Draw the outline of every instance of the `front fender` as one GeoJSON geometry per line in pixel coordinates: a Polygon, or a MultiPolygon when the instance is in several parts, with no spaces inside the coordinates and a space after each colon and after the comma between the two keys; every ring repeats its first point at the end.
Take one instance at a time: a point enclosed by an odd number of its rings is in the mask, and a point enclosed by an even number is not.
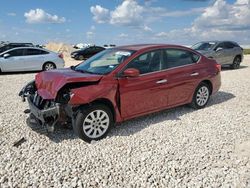
{"type": "Polygon", "coordinates": [[[115,98],[117,91],[117,85],[111,84],[107,84],[103,85],[92,85],[90,86],[73,89],[71,91],[71,98],[69,102],[70,105],[80,105],[90,103],[96,100],[96,99],[103,98],[110,100],[113,103],[115,103],[115,98]]]}

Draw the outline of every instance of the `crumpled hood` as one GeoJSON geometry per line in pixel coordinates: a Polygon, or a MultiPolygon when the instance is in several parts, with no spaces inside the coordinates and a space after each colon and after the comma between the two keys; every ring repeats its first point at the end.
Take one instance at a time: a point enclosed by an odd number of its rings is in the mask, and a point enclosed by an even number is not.
{"type": "Polygon", "coordinates": [[[37,74],[35,80],[36,85],[38,92],[39,95],[44,99],[55,99],[58,91],[66,84],[69,83],[90,82],[95,82],[99,81],[102,77],[102,75],[98,75],[85,73],[77,72],[69,68],[67,69],[58,69],[42,72],[37,74]]]}

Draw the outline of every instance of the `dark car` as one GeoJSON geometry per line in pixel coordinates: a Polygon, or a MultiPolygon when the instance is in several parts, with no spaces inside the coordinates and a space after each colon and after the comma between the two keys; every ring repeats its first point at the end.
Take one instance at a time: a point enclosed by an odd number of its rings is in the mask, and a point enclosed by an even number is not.
{"type": "Polygon", "coordinates": [[[113,124],[119,122],[165,109],[187,104],[197,109],[205,107],[209,100],[210,96],[218,91],[221,85],[221,65],[217,64],[215,60],[207,58],[194,50],[181,46],[173,45],[153,44],[151,45],[135,45],[118,47],[106,50],[97,54],[83,63],[71,68],[47,71],[37,74],[35,80],[26,85],[19,94],[23,99],[27,98],[29,104],[31,115],[38,123],[47,127],[49,131],[53,131],[55,124],[70,122],[76,134],[85,141],[98,140],[106,136],[113,124]]]}
{"type": "Polygon", "coordinates": [[[83,60],[87,59],[100,52],[106,49],[104,47],[96,46],[92,46],[90,47],[89,47],[79,50],[72,52],[71,55],[72,58],[78,60],[83,60]]]}
{"type": "Polygon", "coordinates": [[[4,52],[13,48],[22,47],[31,47],[35,46],[31,43],[1,43],[0,46],[0,54],[4,52]]]}

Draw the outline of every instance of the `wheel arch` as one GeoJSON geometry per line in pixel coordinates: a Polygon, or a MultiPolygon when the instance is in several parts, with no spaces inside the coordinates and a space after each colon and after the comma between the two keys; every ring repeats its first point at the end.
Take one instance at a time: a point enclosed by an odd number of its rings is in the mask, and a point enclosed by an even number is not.
{"type": "Polygon", "coordinates": [[[211,95],[213,91],[213,85],[211,81],[207,79],[202,81],[198,84],[204,83],[208,85],[209,86],[209,90],[210,94],[211,95]]]}
{"type": "Polygon", "coordinates": [[[116,114],[115,109],[113,103],[108,99],[104,98],[101,98],[97,99],[88,104],[88,105],[101,104],[102,104],[108,107],[108,109],[109,107],[112,113],[114,122],[116,122],[116,114]]]}
{"type": "Polygon", "coordinates": [[[239,57],[240,58],[240,62],[242,62],[242,56],[243,55],[239,54],[235,56],[235,58],[239,57]]]}

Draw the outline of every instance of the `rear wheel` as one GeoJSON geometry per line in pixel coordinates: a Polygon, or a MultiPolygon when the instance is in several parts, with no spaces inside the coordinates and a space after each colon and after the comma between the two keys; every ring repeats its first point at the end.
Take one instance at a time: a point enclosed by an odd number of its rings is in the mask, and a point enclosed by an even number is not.
{"type": "Polygon", "coordinates": [[[43,67],[43,71],[46,71],[51,70],[56,68],[56,65],[54,63],[48,62],[46,63],[45,63],[43,67]]]}
{"type": "Polygon", "coordinates": [[[97,104],[85,108],[79,111],[76,117],[76,120],[73,126],[74,130],[75,133],[83,140],[87,142],[89,142],[93,140],[99,140],[105,137],[108,133],[112,125],[114,124],[113,115],[111,111],[107,106],[101,104],[97,104]]]}
{"type": "Polygon", "coordinates": [[[240,68],[241,58],[238,56],[237,55],[234,59],[233,64],[231,66],[232,69],[239,69],[240,68]]]}
{"type": "Polygon", "coordinates": [[[196,89],[194,94],[193,97],[191,105],[193,108],[198,109],[204,108],[207,104],[209,100],[210,96],[210,86],[209,88],[208,84],[202,82],[196,89]]]}

